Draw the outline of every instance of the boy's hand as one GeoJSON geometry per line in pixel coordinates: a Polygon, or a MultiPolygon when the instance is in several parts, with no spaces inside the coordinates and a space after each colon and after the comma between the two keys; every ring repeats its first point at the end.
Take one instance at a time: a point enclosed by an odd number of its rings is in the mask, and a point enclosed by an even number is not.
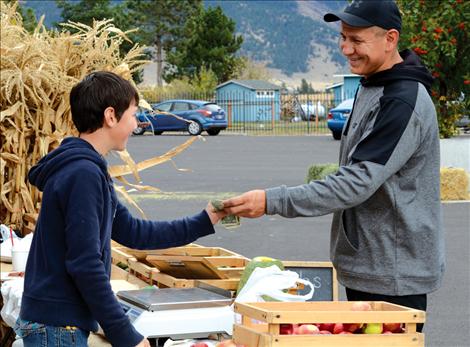
{"type": "Polygon", "coordinates": [[[259,217],[265,214],[266,208],[266,194],[264,190],[253,190],[243,194],[223,201],[225,211],[229,214],[237,215],[242,217],[255,218],[259,217]]]}
{"type": "Polygon", "coordinates": [[[135,347],[151,347],[150,343],[145,337],[144,340],[143,340],[135,347]]]}
{"type": "Polygon", "coordinates": [[[221,219],[227,215],[228,214],[224,211],[217,211],[211,203],[209,202],[205,210],[206,210],[207,213],[213,225],[217,224],[220,220],[221,219]]]}

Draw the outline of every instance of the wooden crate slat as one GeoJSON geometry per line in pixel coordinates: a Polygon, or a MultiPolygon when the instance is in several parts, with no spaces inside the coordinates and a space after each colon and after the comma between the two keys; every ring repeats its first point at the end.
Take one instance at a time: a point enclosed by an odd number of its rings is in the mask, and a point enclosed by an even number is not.
{"type": "Polygon", "coordinates": [[[297,347],[301,346],[328,347],[424,347],[424,334],[416,332],[416,323],[425,322],[425,312],[383,302],[370,302],[375,311],[351,311],[353,302],[334,302],[303,302],[298,303],[280,302],[246,303],[235,303],[234,308],[236,312],[242,315],[241,323],[234,326],[233,337],[236,343],[243,344],[252,347],[297,347]],[[380,334],[319,335],[279,335],[279,328],[281,323],[404,323],[406,333],[380,334]]]}
{"type": "Polygon", "coordinates": [[[271,335],[258,328],[239,325],[235,323],[233,334],[235,343],[242,344],[252,347],[299,347],[303,346],[316,347],[424,347],[424,334],[419,333],[413,334],[374,335],[361,334],[347,335],[271,335]]]}

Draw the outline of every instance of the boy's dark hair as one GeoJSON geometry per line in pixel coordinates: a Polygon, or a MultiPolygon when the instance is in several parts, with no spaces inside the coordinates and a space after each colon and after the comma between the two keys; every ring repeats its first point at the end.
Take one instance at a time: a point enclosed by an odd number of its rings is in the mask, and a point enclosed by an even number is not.
{"type": "Polygon", "coordinates": [[[80,82],[73,87],[70,94],[70,102],[73,122],[80,133],[92,132],[102,127],[105,108],[113,107],[118,121],[119,121],[124,111],[128,108],[133,100],[137,106],[139,102],[138,93],[130,82],[113,73],[105,71],[97,71],[88,75],[80,82]]]}

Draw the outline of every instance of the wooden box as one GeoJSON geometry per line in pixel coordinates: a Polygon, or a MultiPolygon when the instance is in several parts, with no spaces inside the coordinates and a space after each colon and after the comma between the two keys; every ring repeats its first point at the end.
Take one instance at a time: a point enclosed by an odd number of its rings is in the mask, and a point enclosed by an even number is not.
{"type": "Polygon", "coordinates": [[[413,347],[417,346],[424,347],[424,334],[416,332],[416,324],[425,322],[425,312],[385,302],[370,302],[373,311],[351,311],[352,302],[340,301],[332,302],[274,302],[252,303],[235,303],[235,312],[242,314],[242,323],[234,325],[233,338],[236,343],[245,345],[249,347],[299,347],[303,346],[322,347],[413,347]],[[405,333],[385,334],[375,334],[301,335],[280,335],[280,324],[287,323],[394,323],[397,322],[404,323],[405,333]]]}
{"type": "Polygon", "coordinates": [[[233,291],[237,289],[241,274],[250,259],[220,247],[206,247],[193,244],[187,246],[158,250],[134,250],[121,246],[112,246],[112,255],[113,263],[123,263],[127,265],[131,273],[151,284],[155,284],[161,287],[187,288],[196,286],[198,281],[203,282],[224,289],[233,291]]]}

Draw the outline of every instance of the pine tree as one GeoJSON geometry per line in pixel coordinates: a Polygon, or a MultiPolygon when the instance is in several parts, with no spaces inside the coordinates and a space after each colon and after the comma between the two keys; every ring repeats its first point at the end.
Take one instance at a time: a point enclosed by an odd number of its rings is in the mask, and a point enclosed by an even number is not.
{"type": "Polygon", "coordinates": [[[184,76],[192,77],[198,75],[203,68],[213,71],[217,77],[218,83],[228,80],[237,72],[239,65],[243,63],[242,59],[235,55],[240,48],[244,38],[235,34],[235,22],[223,14],[222,8],[218,7],[199,8],[197,14],[190,19],[186,24],[184,28],[184,35],[185,39],[180,41],[175,45],[174,49],[168,52],[167,60],[172,66],[166,70],[165,79],[170,80],[184,76]]]}
{"type": "Polygon", "coordinates": [[[162,86],[163,64],[163,57],[164,53],[172,49],[177,41],[181,40],[182,30],[184,24],[202,5],[202,0],[161,0],[157,1],[141,0],[126,0],[124,4],[127,11],[126,17],[131,25],[140,29],[137,33],[139,43],[141,43],[155,48],[155,58],[157,65],[157,85],[162,86]]]}

